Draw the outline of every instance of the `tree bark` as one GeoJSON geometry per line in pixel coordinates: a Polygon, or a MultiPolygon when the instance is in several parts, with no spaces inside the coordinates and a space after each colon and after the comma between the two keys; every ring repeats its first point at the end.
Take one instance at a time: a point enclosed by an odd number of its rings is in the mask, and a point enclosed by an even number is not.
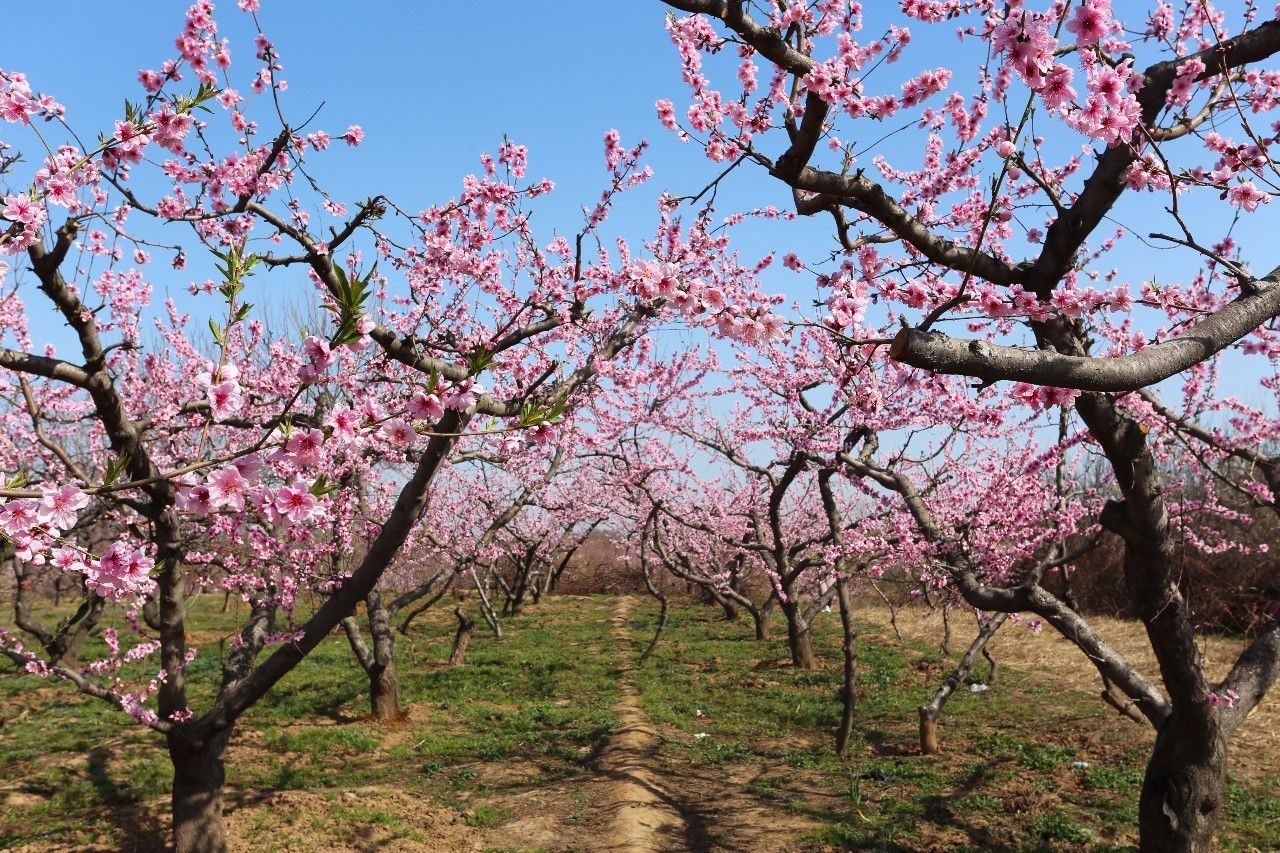
{"type": "Polygon", "coordinates": [[[781,606],[787,621],[788,643],[793,665],[796,669],[811,670],[816,668],[816,660],[812,648],[810,628],[804,621],[798,604],[793,601],[789,601],[781,606]]]}
{"type": "Polygon", "coordinates": [[[750,612],[753,620],[754,636],[756,641],[765,641],[769,639],[769,614],[767,610],[763,608],[753,608],[750,612]]]}
{"type": "Polygon", "coordinates": [[[725,616],[725,620],[731,622],[735,622],[741,617],[737,607],[728,599],[721,596],[719,603],[725,616]]]}
{"type": "Polygon", "coordinates": [[[371,717],[380,722],[394,722],[403,716],[399,702],[399,693],[394,661],[394,635],[390,626],[391,615],[378,592],[373,591],[366,598],[366,608],[373,645],[372,651],[365,644],[353,617],[346,617],[340,623],[346,633],[354,655],[369,679],[371,717]]]}
{"type": "Polygon", "coordinates": [[[653,581],[651,569],[642,549],[641,556],[641,561],[644,583],[649,594],[659,602],[660,608],[658,619],[652,639],[638,660],[638,664],[642,665],[651,657],[657,646],[668,621],[669,609],[669,602],[667,597],[653,581]]]}
{"type": "Polygon", "coordinates": [[[454,639],[447,666],[452,668],[463,664],[468,643],[475,623],[460,607],[456,607],[454,611],[459,623],[454,639]]]}
{"type": "Polygon", "coordinates": [[[377,591],[373,591],[365,598],[373,644],[372,663],[369,669],[371,708],[373,718],[381,722],[392,722],[402,717],[399,699],[399,691],[394,662],[394,636],[390,622],[390,615],[377,591]]]}
{"type": "Polygon", "coordinates": [[[1161,727],[1146,772],[1139,800],[1140,850],[1144,853],[1206,853],[1212,849],[1213,832],[1221,815],[1227,743],[1226,735],[1216,723],[1216,712],[1207,710],[1207,719],[1189,720],[1188,715],[1174,711],[1161,727]],[[1206,728],[1212,733],[1206,737],[1206,728]]]}
{"type": "Polygon", "coordinates": [[[857,674],[857,662],[856,651],[857,635],[852,616],[852,605],[846,579],[842,575],[836,579],[836,584],[843,635],[842,648],[843,661],[842,702],[842,716],[836,739],[836,751],[839,756],[847,755],[852,735],[855,709],[857,674]]]}
{"type": "MultiPolygon", "coordinates": [[[[920,748],[923,755],[935,754],[940,751],[937,724],[942,708],[967,676],[980,653],[985,654],[989,640],[1008,618],[1008,613],[998,613],[985,623],[953,671],[939,687],[930,702],[919,708],[920,730],[920,748]]],[[[993,660],[991,672],[995,673],[995,665],[993,660]]]]}
{"type": "Polygon", "coordinates": [[[231,733],[230,726],[216,733],[204,743],[192,743],[183,728],[177,728],[167,736],[168,751],[174,770],[172,793],[173,837],[176,853],[223,853],[227,848],[223,818],[223,790],[225,782],[224,752],[231,733]]]}

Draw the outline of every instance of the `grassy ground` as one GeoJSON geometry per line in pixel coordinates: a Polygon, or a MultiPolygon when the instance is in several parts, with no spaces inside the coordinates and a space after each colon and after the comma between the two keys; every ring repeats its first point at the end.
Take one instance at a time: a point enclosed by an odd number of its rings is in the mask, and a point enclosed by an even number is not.
{"type": "MultiPolygon", "coordinates": [[[[608,638],[608,603],[559,599],[524,617],[507,620],[501,643],[477,628],[464,668],[444,669],[452,633],[450,612],[429,613],[397,647],[402,699],[411,714],[401,725],[389,728],[367,722],[367,684],[341,634],[329,638],[241,721],[228,754],[229,811],[299,812],[297,833],[271,813],[271,830],[254,849],[302,849],[329,825],[334,843],[357,843],[372,828],[385,840],[401,839],[433,846],[420,825],[427,804],[441,812],[429,815],[434,823],[457,824],[469,833],[504,822],[508,813],[483,801],[496,790],[508,791],[587,774],[591,757],[610,733],[619,654],[608,638]],[[407,809],[377,805],[388,791],[411,795],[407,809]],[[324,794],[317,803],[294,801],[288,791],[324,794]]],[[[96,845],[106,849],[151,849],[162,835],[170,770],[158,738],[99,701],[77,696],[60,685],[28,676],[0,677],[0,762],[6,782],[0,796],[0,849],[28,845],[41,850],[51,843],[96,845]],[[142,824],[135,833],[126,826],[136,820],[142,824]]],[[[236,622],[202,600],[192,621],[203,641],[230,634],[236,622]]],[[[209,684],[217,666],[217,641],[189,668],[193,682],[209,684]]]]}
{"type": "MultiPolygon", "coordinates": [[[[662,738],[656,763],[700,844],[708,849],[1115,849],[1135,842],[1136,793],[1150,736],[1082,691],[1061,688],[1056,672],[1005,664],[998,684],[984,693],[957,692],[942,719],[943,755],[916,756],[916,709],[942,676],[948,663],[925,641],[896,642],[879,624],[862,624],[858,733],[849,761],[830,754],[837,715],[838,620],[824,616],[815,632],[822,669],[796,673],[786,663],[784,640],[752,642],[748,625],[725,623],[711,610],[678,604],[666,640],[636,676],[644,711],[662,738]]],[[[594,849],[606,827],[594,759],[612,729],[620,654],[609,633],[610,598],[557,598],[507,622],[503,641],[477,629],[464,669],[444,669],[453,624],[449,611],[432,612],[397,648],[406,721],[390,729],[368,722],[364,679],[341,636],[331,637],[239,725],[228,756],[228,821],[234,844],[251,850],[359,849],[480,850],[594,849]]],[[[155,737],[96,700],[78,698],[60,685],[27,676],[0,676],[0,849],[152,849],[164,834],[168,765],[155,737]]],[[[1280,849],[1280,755],[1254,764],[1248,782],[1230,783],[1219,841],[1225,849],[1280,849]]],[[[202,599],[192,624],[207,650],[192,665],[192,680],[210,684],[217,667],[217,639],[231,634],[236,622],[202,599]]],[[[654,612],[646,603],[631,617],[634,634],[647,641],[654,612]]]]}
{"type": "MultiPolygon", "coordinates": [[[[749,626],[724,623],[712,609],[675,608],[666,641],[640,675],[644,709],[666,735],[663,756],[671,777],[703,778],[712,789],[720,778],[744,778],[757,796],[818,822],[806,836],[842,849],[1124,849],[1136,843],[1136,798],[1151,740],[1148,731],[1115,715],[1093,693],[1061,688],[1054,671],[1003,666],[996,685],[978,694],[962,687],[947,705],[941,723],[942,755],[918,756],[917,709],[952,666],[936,646],[913,640],[900,645],[877,624],[860,623],[858,722],[849,760],[838,760],[831,751],[837,715],[838,616],[824,616],[814,630],[823,670],[808,673],[790,669],[783,638],[763,644],[749,640],[749,626]],[[707,765],[722,765],[718,773],[699,773],[707,765]]],[[[1271,755],[1265,777],[1255,784],[1228,783],[1226,815],[1218,839],[1223,849],[1280,849],[1280,755],[1271,755]]],[[[632,622],[636,632],[647,630],[653,615],[640,612],[632,622]]],[[[971,684],[985,679],[985,663],[968,679],[971,684]]],[[[959,649],[973,636],[956,631],[959,649]]]]}

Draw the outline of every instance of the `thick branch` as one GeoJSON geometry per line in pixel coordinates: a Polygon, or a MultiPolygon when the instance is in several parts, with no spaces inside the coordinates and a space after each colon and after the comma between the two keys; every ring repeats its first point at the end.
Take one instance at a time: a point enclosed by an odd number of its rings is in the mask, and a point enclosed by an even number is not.
{"type": "Polygon", "coordinates": [[[1246,293],[1173,339],[1149,346],[1129,355],[1108,358],[1067,355],[1044,349],[1031,350],[986,342],[957,339],[938,332],[904,328],[896,336],[890,350],[890,357],[900,362],[939,373],[970,376],[988,382],[1007,380],[1088,391],[1125,393],[1156,384],[1203,361],[1236,342],[1268,320],[1280,315],[1280,268],[1269,274],[1253,292],[1246,293]]]}

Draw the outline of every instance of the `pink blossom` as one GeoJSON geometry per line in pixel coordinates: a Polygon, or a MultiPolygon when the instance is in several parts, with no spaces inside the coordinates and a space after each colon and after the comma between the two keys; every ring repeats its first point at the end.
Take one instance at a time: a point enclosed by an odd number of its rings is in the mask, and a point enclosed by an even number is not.
{"type": "Polygon", "coordinates": [[[1230,188],[1229,195],[1229,200],[1231,204],[1242,209],[1247,212],[1254,212],[1260,204],[1270,203],[1270,195],[1257,189],[1253,182],[1245,181],[1230,188]]]}
{"type": "Polygon", "coordinates": [[[1240,697],[1236,691],[1228,689],[1219,694],[1211,691],[1208,695],[1208,702],[1214,707],[1224,706],[1228,708],[1234,708],[1236,702],[1240,697]]]}
{"type": "Polygon", "coordinates": [[[50,563],[54,567],[64,571],[84,572],[87,568],[84,558],[84,554],[75,547],[61,547],[53,550],[50,563]]]}
{"type": "Polygon", "coordinates": [[[320,450],[324,442],[324,433],[318,429],[298,430],[291,434],[285,445],[285,450],[296,467],[308,467],[318,464],[320,460],[320,450]]]}
{"type": "Polygon", "coordinates": [[[222,419],[235,414],[242,404],[241,387],[232,380],[226,380],[215,385],[211,385],[208,390],[208,399],[212,417],[216,420],[222,419]]]}
{"type": "Polygon", "coordinates": [[[436,394],[427,394],[420,392],[412,397],[408,404],[408,411],[414,417],[420,419],[434,421],[443,416],[445,408],[436,394]]]}
{"type": "Polygon", "coordinates": [[[40,523],[39,512],[39,505],[35,500],[27,499],[18,499],[7,502],[0,511],[0,532],[12,540],[29,534],[40,523]]]}
{"type": "Polygon", "coordinates": [[[1078,46],[1083,47],[1097,43],[1108,32],[1111,15],[1110,0],[1084,0],[1083,4],[1078,6],[1072,19],[1067,25],[1067,29],[1075,34],[1078,46]]]}
{"type": "Polygon", "coordinates": [[[358,146],[363,140],[365,133],[359,125],[350,125],[342,136],[348,145],[353,146],[358,146]]]}
{"type": "Polygon", "coordinates": [[[228,466],[215,473],[208,481],[209,499],[211,505],[215,508],[228,508],[238,511],[244,510],[244,496],[250,488],[250,484],[234,466],[228,466]]]}
{"type": "Polygon", "coordinates": [[[207,515],[213,510],[212,497],[208,486],[202,484],[195,486],[179,489],[175,497],[175,503],[178,510],[182,512],[189,512],[199,515],[207,515]]]}
{"type": "Polygon", "coordinates": [[[320,502],[310,491],[306,484],[299,480],[295,480],[291,485],[280,488],[276,493],[274,499],[274,505],[277,511],[291,523],[303,523],[311,520],[319,514],[320,508],[320,502]]]}
{"type": "Polygon", "coordinates": [[[393,446],[399,448],[406,448],[412,446],[417,436],[411,425],[402,419],[394,419],[385,423],[381,429],[381,435],[393,446]]]}
{"type": "Polygon", "coordinates": [[[106,598],[116,601],[145,594],[154,584],[149,575],[155,563],[140,549],[131,549],[126,545],[117,541],[95,564],[89,566],[86,571],[86,586],[106,598]]]}
{"type": "Polygon", "coordinates": [[[8,195],[4,199],[3,218],[13,222],[18,222],[29,225],[37,225],[43,220],[43,210],[34,203],[29,195],[24,194],[8,195]]]}
{"type": "Polygon", "coordinates": [[[348,408],[340,408],[334,410],[330,416],[328,424],[332,432],[332,438],[343,443],[349,442],[355,438],[361,422],[361,416],[356,412],[348,408]]]}
{"type": "Polygon", "coordinates": [[[38,513],[41,521],[63,530],[68,530],[75,526],[78,511],[90,503],[90,498],[75,486],[68,485],[60,488],[44,488],[38,513]]]}

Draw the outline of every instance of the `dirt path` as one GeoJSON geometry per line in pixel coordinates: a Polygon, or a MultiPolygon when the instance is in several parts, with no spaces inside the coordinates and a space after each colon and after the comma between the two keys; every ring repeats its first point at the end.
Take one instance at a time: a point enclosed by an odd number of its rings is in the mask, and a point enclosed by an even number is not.
{"type": "Polygon", "coordinates": [[[627,621],[636,604],[632,597],[624,596],[617,600],[611,622],[614,639],[622,649],[620,695],[614,709],[618,716],[618,726],[609,744],[602,753],[598,764],[599,772],[613,780],[613,796],[604,809],[613,819],[611,843],[604,849],[639,853],[653,851],[681,851],[695,849],[689,844],[685,823],[676,805],[677,801],[652,769],[657,740],[655,732],[645,722],[639,706],[639,696],[634,683],[630,636],[627,621]]]}

